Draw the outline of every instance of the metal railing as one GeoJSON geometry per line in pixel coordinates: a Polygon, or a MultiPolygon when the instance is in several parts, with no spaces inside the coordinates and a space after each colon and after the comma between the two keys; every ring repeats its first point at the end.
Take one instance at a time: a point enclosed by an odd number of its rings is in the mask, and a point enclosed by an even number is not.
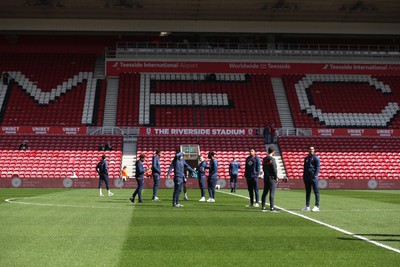
{"type": "Polygon", "coordinates": [[[388,59],[400,59],[400,49],[399,45],[376,45],[330,44],[288,44],[278,43],[274,44],[260,43],[235,43],[167,43],[116,42],[116,50],[106,50],[106,57],[109,58],[162,57],[208,57],[223,57],[227,58],[232,57],[280,57],[284,56],[293,57],[333,57],[337,58],[344,57],[381,58],[388,59]]]}
{"type": "Polygon", "coordinates": [[[139,134],[139,128],[131,127],[88,127],[87,130],[87,134],[92,135],[122,135],[125,137],[137,137],[139,134]]]}

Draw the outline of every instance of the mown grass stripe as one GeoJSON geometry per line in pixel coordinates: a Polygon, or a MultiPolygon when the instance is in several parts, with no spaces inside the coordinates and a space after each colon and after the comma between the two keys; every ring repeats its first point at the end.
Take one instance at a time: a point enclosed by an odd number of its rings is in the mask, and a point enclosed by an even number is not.
{"type": "MultiPolygon", "coordinates": [[[[277,208],[283,211],[288,213],[305,219],[316,223],[327,227],[350,236],[354,237],[383,248],[393,251],[400,254],[400,250],[381,243],[373,240],[371,240],[363,236],[352,233],[348,231],[332,225],[309,217],[302,214],[297,213],[278,206],[274,206],[277,208]]],[[[217,191],[217,192],[243,198],[249,199],[249,197],[244,196],[231,193],[222,191],[217,191]]]]}

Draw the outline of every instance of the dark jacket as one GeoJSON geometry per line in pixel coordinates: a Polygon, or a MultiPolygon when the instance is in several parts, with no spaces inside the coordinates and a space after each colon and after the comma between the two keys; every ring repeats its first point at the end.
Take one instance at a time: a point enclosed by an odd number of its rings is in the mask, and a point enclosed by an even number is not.
{"type": "Polygon", "coordinates": [[[320,161],[319,157],[315,154],[314,155],[310,155],[306,156],[304,160],[304,164],[303,179],[318,179],[318,175],[320,170],[320,161]]]}
{"type": "Polygon", "coordinates": [[[98,174],[108,174],[108,163],[106,161],[102,159],[103,160],[99,161],[96,167],[96,170],[98,174]]]}
{"type": "Polygon", "coordinates": [[[273,179],[277,179],[277,166],[275,158],[270,155],[269,155],[263,159],[263,166],[264,178],[269,177],[273,177],[273,179]]]}
{"type": "Polygon", "coordinates": [[[208,177],[211,179],[217,179],[218,177],[218,164],[217,160],[213,159],[211,159],[209,163],[209,167],[206,167],[209,169],[209,173],[208,177]]]}
{"type": "Polygon", "coordinates": [[[196,169],[198,176],[198,178],[200,178],[204,176],[205,176],[205,172],[206,172],[205,170],[207,166],[207,162],[206,161],[202,161],[197,167],[196,169]]]}
{"type": "Polygon", "coordinates": [[[152,169],[151,169],[153,174],[156,173],[161,174],[161,169],[159,161],[159,157],[156,155],[154,155],[152,159],[152,169]]]}
{"type": "Polygon", "coordinates": [[[259,157],[257,156],[251,157],[253,156],[250,156],[246,158],[245,173],[245,175],[244,173],[246,179],[258,178],[261,168],[261,163],[259,157]]]}
{"type": "Polygon", "coordinates": [[[141,160],[137,160],[135,164],[136,169],[135,174],[135,178],[143,179],[144,177],[144,173],[145,173],[147,169],[143,167],[143,162],[141,160]]]}
{"type": "Polygon", "coordinates": [[[186,162],[183,158],[183,153],[180,152],[176,154],[171,164],[167,174],[169,176],[173,168],[174,170],[174,178],[183,178],[185,177],[184,172],[184,166],[186,166],[188,170],[192,172],[194,171],[186,162]]]}
{"type": "Polygon", "coordinates": [[[229,168],[229,174],[232,175],[238,175],[239,170],[241,167],[239,162],[235,161],[234,161],[230,163],[229,168]]]}

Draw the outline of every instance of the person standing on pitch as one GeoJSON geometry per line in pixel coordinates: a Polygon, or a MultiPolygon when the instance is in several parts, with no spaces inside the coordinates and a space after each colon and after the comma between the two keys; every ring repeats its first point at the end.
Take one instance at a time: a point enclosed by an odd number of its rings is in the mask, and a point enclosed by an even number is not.
{"type": "Polygon", "coordinates": [[[133,204],[135,201],[136,195],[138,195],[139,203],[143,203],[144,202],[142,198],[142,192],[144,181],[144,175],[147,169],[145,167],[144,169],[143,162],[144,162],[146,157],[144,154],[140,154],[139,158],[140,159],[136,161],[135,166],[135,176],[138,186],[137,188],[130,199],[130,200],[133,204]]]}
{"type": "Polygon", "coordinates": [[[198,158],[199,162],[200,162],[196,169],[197,173],[199,186],[201,193],[201,198],[198,200],[201,202],[207,201],[205,199],[205,170],[207,166],[207,162],[205,161],[203,156],[200,155],[198,158]]]}
{"type": "Polygon", "coordinates": [[[113,196],[113,194],[110,190],[109,185],[108,168],[108,164],[105,159],[106,159],[106,155],[102,155],[102,160],[98,162],[98,163],[95,169],[99,176],[99,190],[100,196],[104,196],[102,192],[102,182],[104,181],[106,185],[106,188],[108,192],[108,196],[113,196]]]}
{"type": "Polygon", "coordinates": [[[250,200],[250,205],[247,206],[250,206],[259,207],[259,199],[258,178],[259,174],[260,176],[261,170],[261,162],[254,149],[252,147],[250,150],[250,154],[246,159],[245,172],[244,176],[245,176],[248,188],[250,200]],[[255,196],[255,203],[254,200],[254,194],[255,196]]]}
{"type": "Polygon", "coordinates": [[[161,169],[160,165],[159,160],[162,155],[162,151],[159,150],[158,149],[152,159],[152,166],[151,171],[152,169],[153,183],[154,181],[153,188],[153,193],[152,200],[155,201],[159,201],[159,199],[157,196],[157,192],[159,185],[160,179],[161,169]]]}
{"type": "Polygon", "coordinates": [[[240,164],[236,159],[236,157],[233,157],[233,161],[231,162],[229,166],[230,182],[231,193],[236,191],[237,186],[238,182],[238,173],[240,168],[241,168],[240,164]]]}
{"type": "Polygon", "coordinates": [[[312,211],[320,211],[319,207],[320,195],[318,187],[318,176],[320,169],[320,158],[315,154],[315,150],[313,146],[309,146],[309,154],[305,157],[304,162],[303,180],[305,185],[306,193],[306,204],[302,211],[310,211],[311,188],[313,189],[315,196],[315,205],[312,211]]]}
{"type": "Polygon", "coordinates": [[[271,145],[268,149],[268,156],[266,156],[263,160],[264,183],[264,188],[262,196],[262,211],[265,212],[267,211],[265,206],[266,204],[266,197],[269,191],[270,194],[269,196],[270,206],[270,211],[275,211],[274,204],[274,199],[277,182],[277,166],[276,161],[274,157],[274,149],[271,145]]]}
{"type": "Polygon", "coordinates": [[[173,168],[174,170],[174,176],[173,180],[174,182],[173,203],[173,207],[182,207],[184,206],[179,203],[179,199],[182,188],[184,177],[184,169],[185,165],[188,170],[193,172],[194,171],[186,162],[183,157],[184,153],[179,151],[178,151],[171,163],[170,167],[167,173],[167,178],[170,178],[170,174],[173,168]]]}
{"type": "Polygon", "coordinates": [[[208,202],[215,202],[215,190],[216,184],[218,177],[218,163],[214,156],[215,156],[214,152],[212,151],[211,150],[208,154],[208,158],[210,159],[209,165],[210,166],[205,168],[209,169],[209,173],[207,181],[208,186],[209,198],[207,201],[208,202]]]}

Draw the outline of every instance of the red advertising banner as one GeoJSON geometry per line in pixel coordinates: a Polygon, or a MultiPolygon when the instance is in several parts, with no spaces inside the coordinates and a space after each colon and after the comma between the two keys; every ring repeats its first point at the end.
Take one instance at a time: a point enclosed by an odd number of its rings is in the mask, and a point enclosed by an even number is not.
{"type": "Polygon", "coordinates": [[[86,127],[41,127],[21,126],[3,126],[5,127],[0,127],[0,134],[36,134],[40,135],[53,134],[59,134],[72,135],[84,134],[88,133],[86,127]]]}
{"type": "Polygon", "coordinates": [[[314,136],[333,137],[337,136],[360,137],[400,137],[400,130],[398,129],[345,129],[341,128],[327,129],[325,128],[321,129],[317,128],[313,128],[312,131],[312,135],[314,136]]]}
{"type": "MultiPolygon", "coordinates": [[[[69,178],[52,178],[48,179],[34,178],[0,178],[0,188],[98,188],[98,179],[91,178],[85,179],[79,178],[75,179],[69,178]]],[[[346,180],[337,180],[319,180],[319,187],[324,190],[344,189],[363,190],[400,190],[400,179],[386,180],[346,180]]],[[[300,179],[293,179],[285,183],[283,181],[279,181],[277,188],[285,190],[296,189],[304,189],[304,182],[300,179]]],[[[110,179],[111,188],[124,188],[129,189],[138,187],[135,179],[129,179],[125,182],[118,178],[119,179],[110,179]]],[[[159,188],[168,189],[172,189],[174,184],[172,179],[161,179],[159,188]]],[[[229,179],[218,179],[217,183],[221,189],[225,189],[229,188],[229,179]]],[[[198,183],[197,179],[188,179],[187,184],[187,188],[198,188],[198,183]]],[[[144,184],[144,188],[152,189],[153,183],[153,179],[145,179],[144,184]]],[[[241,189],[247,189],[247,185],[244,179],[239,179],[238,188],[241,189]]],[[[263,180],[259,179],[259,188],[263,188],[263,180]]]]}
{"type": "Polygon", "coordinates": [[[121,73],[128,72],[150,72],[173,73],[263,73],[268,74],[273,77],[279,77],[285,74],[354,74],[387,75],[400,75],[400,64],[357,64],[317,63],[302,63],[262,62],[188,62],[166,61],[147,61],[125,60],[108,59],[106,63],[106,76],[117,76],[121,73]]]}
{"type": "Polygon", "coordinates": [[[146,128],[142,127],[144,128],[140,128],[140,135],[164,136],[172,135],[176,136],[183,135],[191,135],[220,136],[252,136],[256,135],[256,129],[234,128],[156,128],[158,127],[150,128],[151,127],[146,128]]]}

